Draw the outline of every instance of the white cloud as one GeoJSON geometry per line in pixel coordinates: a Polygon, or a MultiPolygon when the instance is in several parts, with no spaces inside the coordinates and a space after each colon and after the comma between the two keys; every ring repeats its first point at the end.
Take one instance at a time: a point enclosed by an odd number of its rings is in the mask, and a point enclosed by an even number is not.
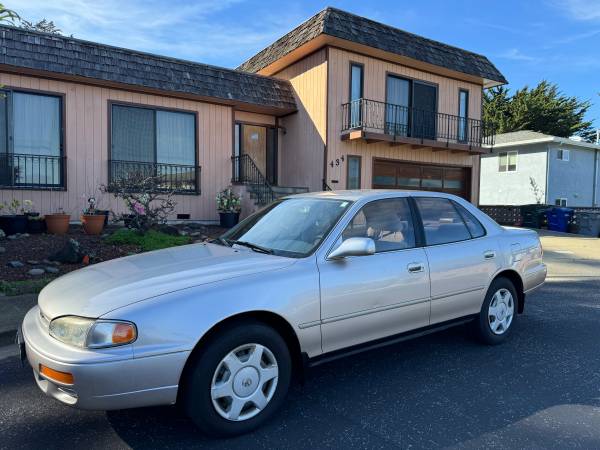
{"type": "Polygon", "coordinates": [[[540,61],[540,58],[522,53],[519,49],[515,48],[511,48],[497,55],[500,58],[516,61],[531,62],[536,62],[540,61]]]}
{"type": "Polygon", "coordinates": [[[82,39],[128,48],[225,66],[235,66],[257,51],[275,40],[301,21],[302,13],[298,11],[280,11],[276,14],[261,14],[261,23],[251,20],[239,20],[223,21],[223,15],[238,6],[244,0],[203,0],[194,2],[179,0],[167,2],[156,0],[26,0],[13,4],[5,0],[6,6],[16,10],[21,16],[31,21],[46,18],[53,21],[64,33],[82,39]]]}
{"type": "Polygon", "coordinates": [[[581,21],[600,21],[600,0],[552,0],[551,4],[567,13],[573,19],[581,21]]]}

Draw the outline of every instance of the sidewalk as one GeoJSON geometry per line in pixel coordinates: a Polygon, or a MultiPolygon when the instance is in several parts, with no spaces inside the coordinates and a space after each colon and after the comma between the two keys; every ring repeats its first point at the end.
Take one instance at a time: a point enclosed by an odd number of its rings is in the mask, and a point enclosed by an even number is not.
{"type": "Polygon", "coordinates": [[[37,294],[26,294],[18,296],[0,296],[0,346],[8,345],[14,342],[16,330],[21,323],[28,310],[36,304],[37,300],[37,294]]]}

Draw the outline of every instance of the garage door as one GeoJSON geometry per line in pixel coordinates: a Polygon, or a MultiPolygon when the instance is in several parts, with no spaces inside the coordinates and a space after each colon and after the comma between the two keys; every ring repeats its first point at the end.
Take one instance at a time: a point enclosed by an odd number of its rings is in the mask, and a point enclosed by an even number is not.
{"type": "Polygon", "coordinates": [[[454,194],[470,200],[470,168],[442,166],[410,163],[375,159],[373,169],[373,178],[372,187],[378,189],[398,189],[421,190],[443,192],[454,194]]]}

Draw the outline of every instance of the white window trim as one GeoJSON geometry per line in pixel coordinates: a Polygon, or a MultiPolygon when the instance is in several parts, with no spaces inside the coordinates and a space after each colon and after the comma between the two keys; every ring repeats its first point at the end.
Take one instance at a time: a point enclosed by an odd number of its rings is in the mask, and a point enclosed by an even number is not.
{"type": "Polygon", "coordinates": [[[517,172],[518,168],[518,157],[519,153],[517,149],[512,151],[508,151],[500,152],[498,154],[498,173],[513,173],[517,172]],[[502,171],[500,169],[500,157],[502,154],[506,154],[506,170],[502,171]],[[509,166],[510,156],[512,154],[516,155],[516,160],[515,169],[513,170],[509,170],[509,166]]]}
{"type": "Polygon", "coordinates": [[[555,206],[563,207],[567,207],[568,205],[568,199],[566,198],[556,198],[555,201],[555,206]],[[563,202],[564,200],[564,204],[563,206],[563,202]],[[559,204],[556,203],[558,202],[559,204]]]}

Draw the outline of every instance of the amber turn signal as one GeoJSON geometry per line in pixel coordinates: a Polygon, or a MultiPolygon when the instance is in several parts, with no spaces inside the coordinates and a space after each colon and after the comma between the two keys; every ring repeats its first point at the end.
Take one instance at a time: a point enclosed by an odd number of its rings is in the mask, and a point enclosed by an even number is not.
{"type": "Polygon", "coordinates": [[[132,324],[126,323],[119,323],[114,326],[112,337],[112,344],[126,344],[133,341],[136,336],[136,332],[135,328],[132,324]]]}
{"type": "Polygon", "coordinates": [[[59,382],[59,383],[72,385],[74,382],[74,378],[72,374],[55,370],[41,364],[39,366],[39,372],[50,380],[59,382]]]}

